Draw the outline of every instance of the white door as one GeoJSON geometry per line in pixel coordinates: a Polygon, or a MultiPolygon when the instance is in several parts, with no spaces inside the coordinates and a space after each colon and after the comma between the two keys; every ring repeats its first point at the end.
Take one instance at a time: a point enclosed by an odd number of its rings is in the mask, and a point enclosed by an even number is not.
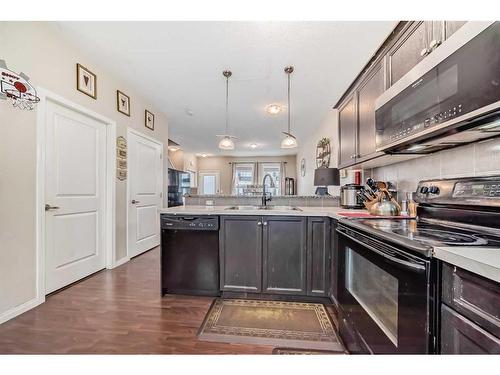
{"type": "Polygon", "coordinates": [[[46,145],[45,200],[46,208],[45,241],[45,271],[46,293],[52,292],[104,268],[105,262],[106,152],[106,124],[67,107],[47,101],[46,120],[46,145]]]}
{"type": "Polygon", "coordinates": [[[220,193],[220,172],[199,172],[199,179],[200,179],[198,188],[200,189],[200,194],[205,195],[214,195],[220,193]]]}
{"type": "Polygon", "coordinates": [[[128,245],[128,255],[131,257],[138,255],[160,244],[159,208],[161,208],[162,190],[162,154],[163,146],[149,139],[129,131],[128,136],[129,178],[128,245]]]}

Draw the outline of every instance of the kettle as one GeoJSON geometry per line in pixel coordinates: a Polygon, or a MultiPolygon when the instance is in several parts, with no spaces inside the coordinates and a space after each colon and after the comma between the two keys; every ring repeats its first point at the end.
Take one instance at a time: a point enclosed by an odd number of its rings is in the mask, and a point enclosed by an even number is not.
{"type": "Polygon", "coordinates": [[[369,210],[371,215],[386,216],[397,216],[401,214],[401,209],[399,205],[394,199],[390,199],[384,194],[379,201],[370,206],[369,210]]]}

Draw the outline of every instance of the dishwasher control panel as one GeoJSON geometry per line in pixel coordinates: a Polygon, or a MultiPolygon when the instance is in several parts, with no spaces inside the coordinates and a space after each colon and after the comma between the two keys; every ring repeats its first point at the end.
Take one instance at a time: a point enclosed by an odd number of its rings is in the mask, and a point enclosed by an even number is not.
{"type": "Polygon", "coordinates": [[[214,231],[219,230],[219,216],[181,216],[165,214],[161,214],[161,229],[174,230],[203,230],[214,231]]]}

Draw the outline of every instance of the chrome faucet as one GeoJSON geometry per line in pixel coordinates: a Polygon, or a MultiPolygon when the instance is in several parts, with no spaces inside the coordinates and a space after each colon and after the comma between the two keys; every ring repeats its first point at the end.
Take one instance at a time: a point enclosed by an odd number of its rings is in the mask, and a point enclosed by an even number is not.
{"type": "Polygon", "coordinates": [[[266,191],[266,178],[269,177],[270,181],[270,187],[273,188],[275,187],[274,181],[272,176],[270,174],[266,174],[263,179],[263,189],[262,202],[262,206],[266,206],[268,201],[270,201],[272,200],[272,196],[271,194],[268,198],[266,191]]]}

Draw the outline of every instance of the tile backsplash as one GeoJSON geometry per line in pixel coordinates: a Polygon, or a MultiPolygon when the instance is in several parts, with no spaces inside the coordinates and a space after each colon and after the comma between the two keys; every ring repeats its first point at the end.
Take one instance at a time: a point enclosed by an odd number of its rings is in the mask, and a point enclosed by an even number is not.
{"type": "Polygon", "coordinates": [[[371,175],[371,177],[377,180],[389,181],[395,184],[400,199],[404,191],[415,191],[418,181],[428,179],[493,175],[500,174],[500,138],[496,138],[438,152],[418,158],[365,171],[365,175],[371,175]]]}

